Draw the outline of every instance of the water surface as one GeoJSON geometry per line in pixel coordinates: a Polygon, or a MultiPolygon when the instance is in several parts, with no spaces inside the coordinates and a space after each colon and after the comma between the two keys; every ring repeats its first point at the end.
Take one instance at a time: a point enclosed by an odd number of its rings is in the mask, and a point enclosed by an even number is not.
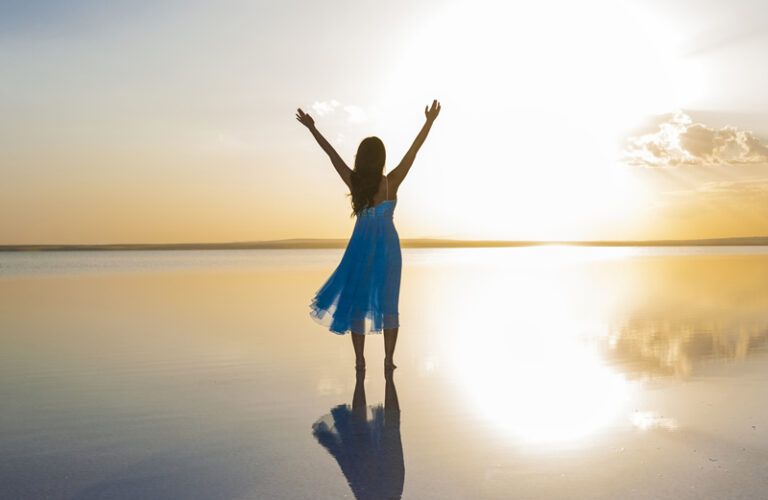
{"type": "Polygon", "coordinates": [[[308,316],[310,299],[338,263],[344,249],[302,250],[43,252],[0,253],[0,498],[355,498],[371,498],[380,491],[416,498],[757,498],[768,488],[768,390],[768,247],[607,248],[550,246],[517,248],[404,249],[400,332],[393,380],[384,381],[382,336],[367,337],[368,372],[356,381],[350,338],[325,331],[308,316]]]}

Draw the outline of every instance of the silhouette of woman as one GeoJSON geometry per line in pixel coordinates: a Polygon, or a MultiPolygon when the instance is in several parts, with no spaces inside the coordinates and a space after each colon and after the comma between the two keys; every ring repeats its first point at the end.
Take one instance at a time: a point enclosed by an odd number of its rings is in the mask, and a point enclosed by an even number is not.
{"type": "Polygon", "coordinates": [[[409,171],[441,108],[438,101],[434,100],[431,106],[425,107],[425,123],[400,163],[389,174],[383,175],[386,154],[383,142],[377,137],[366,137],[359,145],[355,159],[354,170],[350,169],[335,150],[316,128],[312,117],[298,108],[296,117],[299,122],[306,126],[329,157],[334,167],[349,189],[352,200],[352,216],[357,216],[352,234],[340,263],[328,279],[317,291],[310,304],[310,316],[336,334],[344,334],[350,331],[356,358],[356,369],[365,370],[364,346],[365,334],[384,332],[385,354],[385,369],[395,369],[393,359],[399,326],[399,293],[402,263],[399,237],[393,222],[393,214],[397,199],[397,191],[409,171]]]}
{"type": "Polygon", "coordinates": [[[352,406],[341,404],[331,409],[330,413],[317,420],[312,426],[313,434],[318,441],[337,461],[349,484],[356,499],[376,500],[387,499],[400,499],[403,491],[405,469],[400,431],[400,408],[391,370],[387,370],[385,378],[386,382],[384,405],[366,406],[364,383],[364,372],[358,371],[353,398],[352,406]],[[369,407],[371,418],[367,418],[369,407]]]}

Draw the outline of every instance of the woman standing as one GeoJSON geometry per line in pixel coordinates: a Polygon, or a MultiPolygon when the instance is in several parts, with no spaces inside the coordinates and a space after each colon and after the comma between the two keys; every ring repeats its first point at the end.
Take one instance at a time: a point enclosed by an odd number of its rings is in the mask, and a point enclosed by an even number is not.
{"type": "Polygon", "coordinates": [[[377,137],[366,137],[359,145],[353,169],[349,168],[330,144],[315,127],[314,120],[299,108],[296,116],[297,120],[307,127],[330,159],[334,167],[350,190],[353,212],[356,220],[352,234],[340,263],[325,283],[319,288],[310,304],[310,315],[334,333],[343,334],[350,332],[356,357],[356,369],[365,370],[364,348],[365,334],[384,332],[386,370],[394,369],[393,356],[399,328],[399,312],[398,305],[402,262],[399,237],[393,222],[393,214],[397,199],[397,190],[409,171],[441,108],[438,101],[434,100],[431,106],[425,107],[425,123],[400,163],[384,176],[386,154],[383,142],[377,137]]]}

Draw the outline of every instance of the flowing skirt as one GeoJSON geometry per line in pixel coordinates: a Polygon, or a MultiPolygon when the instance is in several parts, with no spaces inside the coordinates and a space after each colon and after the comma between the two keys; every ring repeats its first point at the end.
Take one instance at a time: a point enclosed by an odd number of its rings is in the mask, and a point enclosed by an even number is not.
{"type": "Polygon", "coordinates": [[[310,316],[332,332],[338,334],[352,333],[359,334],[381,333],[385,329],[399,327],[399,295],[402,265],[402,259],[399,238],[391,217],[359,216],[351,237],[340,263],[328,279],[317,291],[310,305],[310,316]]]}

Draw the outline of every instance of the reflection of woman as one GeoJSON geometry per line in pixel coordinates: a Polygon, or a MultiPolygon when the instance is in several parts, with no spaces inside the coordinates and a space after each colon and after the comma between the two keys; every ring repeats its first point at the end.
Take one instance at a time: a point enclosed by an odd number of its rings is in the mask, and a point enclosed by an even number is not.
{"type": "Polygon", "coordinates": [[[400,410],[391,370],[386,375],[385,404],[367,407],[364,386],[364,372],[358,371],[353,398],[352,406],[341,404],[331,409],[329,414],[322,417],[312,425],[313,434],[321,445],[336,459],[352,490],[356,499],[400,499],[402,494],[404,481],[404,465],[400,431],[400,410]]]}

